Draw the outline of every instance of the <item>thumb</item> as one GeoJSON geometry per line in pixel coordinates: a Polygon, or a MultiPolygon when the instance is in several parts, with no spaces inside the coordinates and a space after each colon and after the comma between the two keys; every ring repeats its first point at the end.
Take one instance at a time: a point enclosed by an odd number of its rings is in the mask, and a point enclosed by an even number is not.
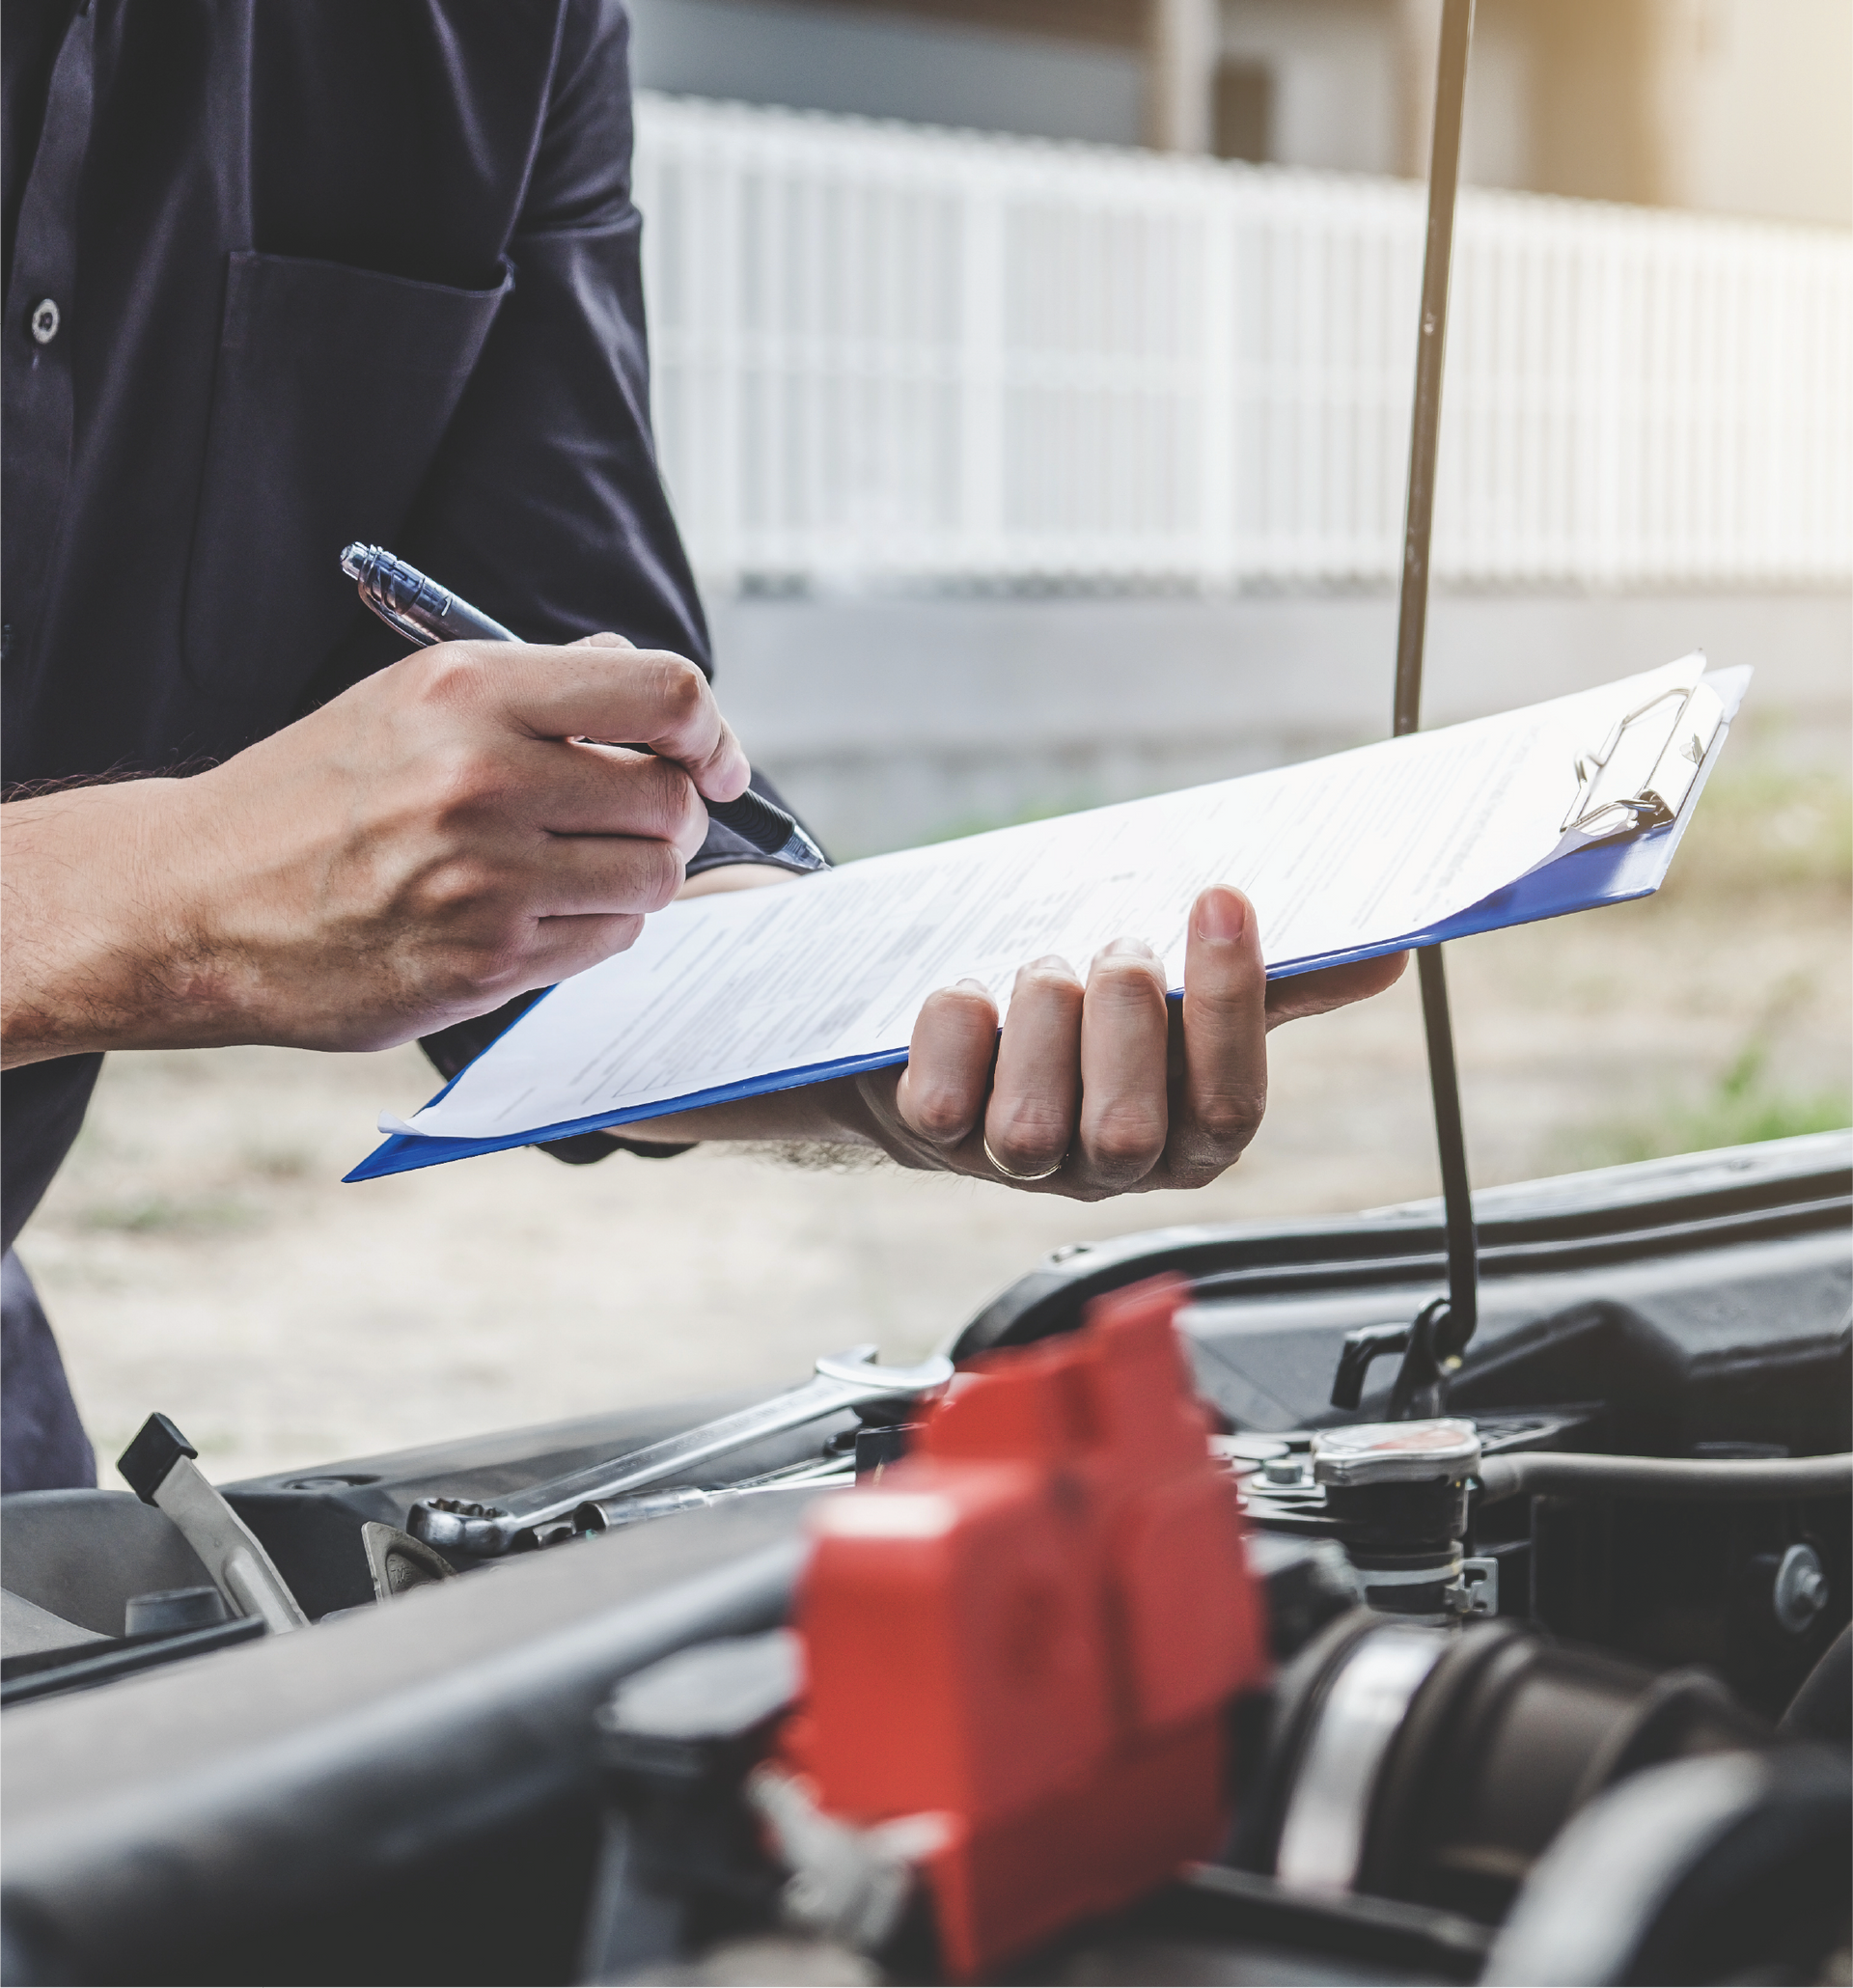
{"type": "Polygon", "coordinates": [[[601,631],[586,635],[566,646],[570,648],[585,647],[616,647],[630,649],[637,646],[627,638],[612,631],[601,631]]]}

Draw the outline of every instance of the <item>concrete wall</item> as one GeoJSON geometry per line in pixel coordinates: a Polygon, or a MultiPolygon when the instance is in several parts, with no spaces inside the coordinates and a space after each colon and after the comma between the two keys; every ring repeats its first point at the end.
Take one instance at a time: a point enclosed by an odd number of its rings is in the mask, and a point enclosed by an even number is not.
{"type": "Polygon", "coordinates": [[[1045,137],[1129,146],[1140,142],[1146,69],[1141,51],[951,22],[784,0],[628,0],[633,25],[633,80],[636,88],[1045,137]]]}
{"type": "MultiPolygon", "coordinates": [[[[844,855],[1224,777],[1368,741],[1387,733],[1397,609],[1392,595],[1206,599],[727,599],[710,602],[723,704],[756,759],[781,780],[828,843],[844,855]]],[[[1751,663],[1758,669],[1746,718],[1784,721],[1794,747],[1845,762],[1853,709],[1853,609],[1844,595],[1683,594],[1645,597],[1460,595],[1437,597],[1429,621],[1424,720],[1437,725],[1561,694],[1704,649],[1717,665],[1751,663]]]]}

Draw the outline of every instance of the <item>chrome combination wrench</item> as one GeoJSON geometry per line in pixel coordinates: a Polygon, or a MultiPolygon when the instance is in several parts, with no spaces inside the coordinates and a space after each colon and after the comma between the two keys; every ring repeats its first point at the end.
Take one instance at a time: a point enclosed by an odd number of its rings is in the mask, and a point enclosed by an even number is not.
{"type": "Polygon", "coordinates": [[[815,1378],[798,1387],[646,1447],[542,1482],[492,1505],[435,1497],[421,1500],[411,1507],[406,1530],[441,1554],[482,1560],[553,1543],[552,1533],[572,1537],[571,1520],[580,1507],[619,1499],[729,1452],[832,1415],[880,1401],[921,1396],[944,1388],[954,1375],[953,1362],[939,1354],[910,1367],[876,1365],[873,1345],[860,1345],[816,1360],[815,1378]]]}

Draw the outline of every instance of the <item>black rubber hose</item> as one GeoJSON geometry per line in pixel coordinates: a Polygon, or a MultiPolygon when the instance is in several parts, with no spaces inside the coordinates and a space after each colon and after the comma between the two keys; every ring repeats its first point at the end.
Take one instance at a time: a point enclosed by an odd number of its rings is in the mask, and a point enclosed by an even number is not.
{"type": "Polygon", "coordinates": [[[1480,1981],[1490,1984],[1659,1983],[1832,1979],[1846,1938],[1849,1786],[1845,1766],[1819,1748],[1713,1753],[1646,1768],[1576,1814],[1534,1869],[1499,1934],[1480,1981]]]}
{"type": "Polygon", "coordinates": [[[1837,1745],[1844,1750],[1853,1744],[1853,1624],[1846,1625],[1806,1677],[1780,1722],[1779,1731],[1787,1738],[1812,1739],[1837,1745]]]}
{"type": "Polygon", "coordinates": [[[1478,1472],[1482,1505],[1535,1494],[1720,1501],[1835,1497],[1853,1493],[1853,1452],[1777,1459],[1694,1459],[1533,1451],[1485,1457],[1478,1472]]]}

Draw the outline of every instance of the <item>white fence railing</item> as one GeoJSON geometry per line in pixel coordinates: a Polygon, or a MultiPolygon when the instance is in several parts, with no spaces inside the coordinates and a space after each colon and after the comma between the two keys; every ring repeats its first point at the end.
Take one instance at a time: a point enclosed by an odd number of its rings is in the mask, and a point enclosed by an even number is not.
{"type": "MultiPolygon", "coordinates": [[[[1231,587],[1390,582],[1397,572],[1424,212],[1421,187],[649,97],[638,103],[638,155],[662,462],[695,563],[711,584],[772,581],[1231,587]]],[[[1516,195],[1468,192],[1460,203],[1434,549],[1437,575],[1467,583],[1817,585],[1853,572],[1853,235],[1516,195]]]]}

